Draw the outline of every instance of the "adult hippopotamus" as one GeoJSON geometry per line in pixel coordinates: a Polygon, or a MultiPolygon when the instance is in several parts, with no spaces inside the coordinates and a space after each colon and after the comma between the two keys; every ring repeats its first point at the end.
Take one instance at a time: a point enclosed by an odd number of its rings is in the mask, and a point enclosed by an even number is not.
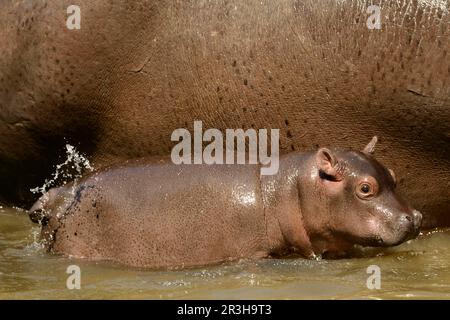
{"type": "Polygon", "coordinates": [[[374,133],[382,137],[386,146],[378,151],[379,159],[399,174],[399,192],[424,214],[424,226],[450,226],[450,186],[450,71],[449,2],[417,0],[377,1],[351,0],[145,1],[77,1],[81,13],[80,29],[67,29],[69,1],[5,1],[0,3],[0,153],[0,200],[17,205],[30,205],[34,199],[28,189],[41,185],[64,155],[64,143],[70,143],[93,159],[95,168],[140,156],[169,154],[173,144],[170,139],[173,130],[182,127],[190,128],[194,120],[202,120],[205,128],[281,128],[281,153],[296,150],[310,150],[329,143],[341,148],[353,148],[364,143],[374,133]],[[367,7],[380,4],[380,29],[370,29],[367,24],[373,14],[367,7]]]}
{"type": "Polygon", "coordinates": [[[374,146],[375,139],[362,152],[333,150],[322,148],[315,152],[294,152],[280,157],[279,170],[275,175],[260,175],[260,166],[248,164],[176,165],[170,162],[148,162],[144,159],[128,162],[87,176],[80,180],[49,191],[30,210],[31,220],[42,223],[42,236],[51,252],[95,260],[107,260],[138,267],[160,268],[189,267],[205,265],[244,258],[261,258],[274,255],[279,256],[294,251],[306,257],[321,255],[338,255],[355,244],[370,246],[394,246],[417,236],[422,218],[421,213],[406,204],[395,192],[395,175],[371,156],[374,146]]]}

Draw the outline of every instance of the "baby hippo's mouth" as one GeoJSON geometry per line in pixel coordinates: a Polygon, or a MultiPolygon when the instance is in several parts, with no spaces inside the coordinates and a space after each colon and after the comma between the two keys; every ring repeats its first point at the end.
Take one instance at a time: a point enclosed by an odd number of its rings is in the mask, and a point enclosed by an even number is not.
{"type": "Polygon", "coordinates": [[[419,234],[421,232],[418,230],[412,233],[405,233],[402,237],[395,239],[383,239],[383,238],[379,236],[375,237],[370,246],[377,247],[388,247],[397,246],[409,240],[415,239],[419,234]]]}

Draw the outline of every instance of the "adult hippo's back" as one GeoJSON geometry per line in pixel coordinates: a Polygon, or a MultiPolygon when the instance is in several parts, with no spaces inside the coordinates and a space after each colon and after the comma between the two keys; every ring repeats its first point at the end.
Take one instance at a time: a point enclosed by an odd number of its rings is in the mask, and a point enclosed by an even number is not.
{"type": "Polygon", "coordinates": [[[319,145],[332,144],[342,148],[359,146],[376,133],[383,141],[377,157],[401,176],[398,188],[415,207],[424,213],[424,226],[450,225],[450,147],[450,18],[448,1],[383,1],[381,8],[381,30],[369,29],[366,24],[369,15],[366,10],[372,1],[311,0],[307,1],[78,1],[81,11],[81,30],[68,30],[66,25],[68,1],[2,1],[0,8],[0,190],[3,202],[28,205],[34,199],[28,188],[40,185],[61,159],[64,144],[70,142],[91,157],[96,167],[118,160],[152,154],[168,154],[174,143],[169,140],[173,130],[180,127],[192,128],[193,120],[202,120],[204,128],[281,128],[280,146],[283,152],[312,149],[319,145]]]}

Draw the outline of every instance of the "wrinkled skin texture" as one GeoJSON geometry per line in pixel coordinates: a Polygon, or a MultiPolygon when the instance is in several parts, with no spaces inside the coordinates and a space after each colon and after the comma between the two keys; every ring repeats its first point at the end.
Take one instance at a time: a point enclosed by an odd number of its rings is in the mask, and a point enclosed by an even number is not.
{"type": "Polygon", "coordinates": [[[49,250],[56,253],[94,260],[107,260],[138,267],[161,268],[192,267],[245,258],[260,258],[297,252],[306,257],[325,254],[334,256],[344,253],[355,244],[374,246],[390,246],[399,244],[418,235],[422,217],[420,213],[406,204],[395,193],[394,180],[388,170],[371,156],[360,152],[334,151],[323,148],[315,153],[293,153],[280,158],[280,171],[274,176],[261,176],[259,165],[173,165],[170,161],[150,162],[144,159],[131,161],[96,173],[62,187],[50,190],[30,210],[31,219],[42,224],[42,235],[49,250]],[[357,196],[359,182],[369,180],[377,187],[362,198],[357,196]]]}
{"type": "Polygon", "coordinates": [[[97,168],[114,162],[139,156],[168,154],[173,144],[169,139],[173,130],[182,127],[192,128],[193,120],[202,120],[205,128],[281,128],[281,152],[314,149],[319,145],[331,144],[344,149],[364,144],[375,133],[383,142],[376,156],[399,175],[399,192],[424,214],[424,226],[450,226],[450,147],[450,47],[448,1],[382,1],[382,30],[369,30],[366,26],[368,1],[305,0],[265,1],[79,1],[82,17],[80,30],[69,30],[65,27],[66,9],[70,1],[6,1],[0,5],[0,199],[7,203],[27,206],[34,199],[28,188],[40,186],[63,156],[64,144],[68,141],[91,158],[97,168]]]}

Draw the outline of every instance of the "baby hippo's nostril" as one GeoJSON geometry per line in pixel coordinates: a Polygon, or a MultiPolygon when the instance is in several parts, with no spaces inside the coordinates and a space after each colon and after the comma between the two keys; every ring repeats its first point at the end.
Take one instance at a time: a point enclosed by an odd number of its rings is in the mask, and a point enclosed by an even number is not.
{"type": "Polygon", "coordinates": [[[407,239],[413,239],[417,237],[420,231],[422,216],[420,212],[416,210],[411,210],[408,214],[404,213],[400,216],[400,220],[399,221],[403,229],[407,234],[407,239]]]}
{"type": "Polygon", "coordinates": [[[402,214],[400,218],[401,223],[407,225],[408,225],[412,224],[413,218],[411,215],[406,214],[402,214]]]}

